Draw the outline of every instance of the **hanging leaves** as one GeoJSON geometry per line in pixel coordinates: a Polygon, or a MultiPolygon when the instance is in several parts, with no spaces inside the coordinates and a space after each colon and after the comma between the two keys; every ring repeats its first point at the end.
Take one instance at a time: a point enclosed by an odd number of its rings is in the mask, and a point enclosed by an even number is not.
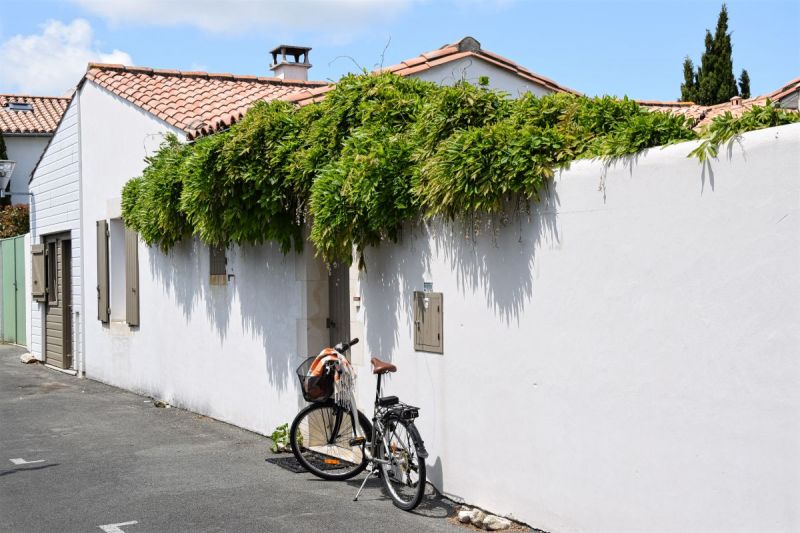
{"type": "MultiPolygon", "coordinates": [[[[169,135],[159,151],[148,159],[143,175],[128,182],[123,191],[123,217],[149,243],[167,250],[183,238],[194,234],[210,245],[277,243],[285,253],[303,248],[303,226],[310,226],[309,238],[325,261],[351,261],[354,248],[362,254],[367,247],[398,239],[404,222],[421,216],[470,217],[478,213],[499,211],[510,197],[536,199],[557,170],[580,158],[626,156],[647,148],[698,138],[684,117],[643,110],[634,101],[609,97],[591,98],[566,94],[508,99],[506,94],[461,82],[449,87],[388,74],[345,76],[321,103],[298,108],[282,102],[258,103],[231,129],[185,145],[169,135]]],[[[709,140],[691,154],[703,158],[716,153],[716,146],[740,132],[797,120],[799,116],[768,106],[749,110],[741,119],[719,116],[708,129],[709,140]]]]}

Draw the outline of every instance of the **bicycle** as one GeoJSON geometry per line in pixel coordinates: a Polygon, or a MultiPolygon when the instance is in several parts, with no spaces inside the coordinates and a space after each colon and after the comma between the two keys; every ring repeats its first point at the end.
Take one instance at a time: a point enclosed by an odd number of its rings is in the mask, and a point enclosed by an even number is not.
{"type": "Polygon", "coordinates": [[[371,421],[357,407],[355,395],[355,372],[344,354],[358,342],[357,338],[324,350],[317,357],[309,357],[297,370],[305,400],[312,403],[297,414],[290,428],[290,444],[295,457],[301,465],[314,475],[327,480],[347,480],[368,469],[368,473],[354,497],[356,502],[368,479],[374,475],[380,477],[395,506],[408,511],[413,510],[423,499],[426,481],[425,459],[429,456],[414,422],[420,413],[418,408],[401,403],[397,396],[382,396],[382,379],[385,374],[397,371],[396,365],[375,358],[371,359],[373,374],[378,375],[373,417],[371,421]]]}

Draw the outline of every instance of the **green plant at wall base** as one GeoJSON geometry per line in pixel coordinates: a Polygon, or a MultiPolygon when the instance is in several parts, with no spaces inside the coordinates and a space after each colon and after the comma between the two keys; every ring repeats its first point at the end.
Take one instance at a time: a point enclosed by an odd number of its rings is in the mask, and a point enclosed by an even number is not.
{"type": "Polygon", "coordinates": [[[715,117],[707,127],[703,135],[704,141],[688,155],[697,158],[704,163],[710,157],[717,157],[719,146],[736,138],[743,133],[750,131],[800,122],[800,113],[788,111],[777,107],[768,99],[764,106],[754,106],[742,114],[739,118],[735,118],[730,112],[715,117]]]}
{"type": "Polygon", "coordinates": [[[25,204],[10,205],[0,209],[0,238],[7,238],[25,234],[29,232],[29,207],[25,204]]]}
{"type": "MultiPolygon", "coordinates": [[[[310,227],[309,237],[323,260],[351,262],[354,247],[361,261],[367,248],[398,239],[404,222],[422,217],[443,216],[453,219],[500,211],[510,198],[537,199],[550,183],[556,169],[567,167],[573,160],[596,157],[610,159],[631,155],[652,147],[698,138],[684,117],[644,110],[634,101],[609,97],[592,98],[567,94],[510,99],[503,93],[465,83],[447,87],[390,74],[345,76],[321,103],[296,108],[283,102],[258,103],[231,129],[185,145],[168,136],[159,151],[151,157],[141,177],[131,180],[123,189],[123,215],[128,225],[139,231],[145,241],[167,250],[187,236],[195,235],[210,245],[276,243],[285,253],[303,248],[303,227],[310,227]]],[[[704,134],[710,141],[691,155],[715,155],[716,145],[729,133],[781,124],[796,118],[770,107],[748,111],[741,119],[718,118],[704,134]]]]}
{"type": "MultiPolygon", "coordinates": [[[[270,437],[272,441],[271,450],[274,453],[278,453],[282,451],[290,451],[289,425],[286,422],[285,424],[278,426],[273,432],[270,437]]],[[[297,439],[298,445],[302,446],[303,440],[298,431],[298,437],[297,439]]]]}

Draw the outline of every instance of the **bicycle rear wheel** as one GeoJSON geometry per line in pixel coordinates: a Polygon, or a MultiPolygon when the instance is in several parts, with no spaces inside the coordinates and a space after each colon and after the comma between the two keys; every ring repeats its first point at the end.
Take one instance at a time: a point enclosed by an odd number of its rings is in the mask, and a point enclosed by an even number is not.
{"type": "Polygon", "coordinates": [[[380,464],[381,476],[383,484],[396,506],[404,510],[410,511],[418,506],[424,495],[426,480],[426,470],[425,459],[419,456],[419,451],[424,449],[421,438],[413,422],[406,421],[396,417],[388,417],[384,419],[384,441],[380,443],[379,457],[391,464],[380,464]]]}
{"type": "MultiPolygon", "coordinates": [[[[302,466],[314,475],[327,480],[346,480],[358,474],[367,466],[367,459],[362,445],[350,446],[350,440],[356,436],[351,412],[332,402],[317,404],[311,404],[298,413],[290,429],[290,442],[293,453],[302,466]]],[[[363,436],[370,440],[372,432],[371,424],[364,414],[359,411],[358,416],[363,436]]]]}

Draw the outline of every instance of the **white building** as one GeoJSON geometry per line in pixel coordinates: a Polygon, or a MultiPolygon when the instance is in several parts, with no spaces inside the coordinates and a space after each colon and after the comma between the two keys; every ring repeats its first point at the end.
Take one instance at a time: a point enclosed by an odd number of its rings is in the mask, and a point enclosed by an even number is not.
{"type": "Polygon", "coordinates": [[[70,98],[15,95],[5,94],[0,96],[0,131],[5,142],[9,159],[17,163],[7,190],[19,194],[11,195],[11,204],[29,204],[28,187],[32,172],[53,135],[67,107],[70,98]]]}
{"type": "MultiPolygon", "coordinates": [[[[121,379],[107,373],[106,364],[117,364],[108,355],[121,327],[132,338],[138,338],[127,326],[136,307],[125,309],[126,290],[136,289],[124,283],[136,281],[137,271],[124,272],[124,230],[120,217],[121,188],[127,180],[139,174],[145,166],[144,158],[156,150],[167,133],[173,133],[182,141],[225,128],[240,118],[256,100],[276,98],[319,83],[275,78],[157,70],[117,65],[90,64],[32,177],[31,231],[33,250],[33,293],[30,350],[38,358],[57,367],[79,371],[114,384],[162,396],[162,390],[130,382],[131,376],[127,371],[121,379]],[[97,223],[100,219],[107,222],[110,268],[108,289],[97,281],[97,223]],[[111,314],[103,323],[97,321],[97,295],[101,287],[111,299],[105,306],[111,314]]],[[[142,268],[142,278],[154,272],[142,268]]]]}

